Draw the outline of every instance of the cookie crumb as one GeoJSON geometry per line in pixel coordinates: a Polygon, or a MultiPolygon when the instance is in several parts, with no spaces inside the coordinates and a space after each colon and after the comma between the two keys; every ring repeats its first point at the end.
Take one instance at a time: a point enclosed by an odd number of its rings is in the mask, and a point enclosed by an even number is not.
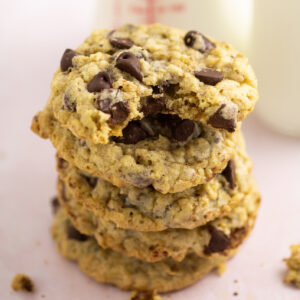
{"type": "Polygon", "coordinates": [[[154,291],[143,291],[145,292],[137,291],[133,291],[130,295],[130,300],[162,300],[162,298],[154,291]]]}
{"type": "Polygon", "coordinates": [[[234,283],[238,283],[238,279],[237,281],[235,278],[234,283]]]}
{"type": "Polygon", "coordinates": [[[222,264],[218,265],[217,271],[219,276],[221,276],[225,273],[227,269],[226,264],[222,264]]]}
{"type": "Polygon", "coordinates": [[[290,246],[291,252],[291,256],[288,258],[283,260],[287,263],[286,264],[288,269],[288,271],[283,281],[286,283],[290,284],[298,288],[300,288],[300,244],[296,244],[298,245],[294,245],[290,246]]]}
{"type": "Polygon", "coordinates": [[[12,289],[16,291],[22,291],[33,292],[34,290],[34,284],[30,277],[24,274],[20,274],[22,273],[18,274],[14,277],[14,278],[11,285],[12,289]]]}

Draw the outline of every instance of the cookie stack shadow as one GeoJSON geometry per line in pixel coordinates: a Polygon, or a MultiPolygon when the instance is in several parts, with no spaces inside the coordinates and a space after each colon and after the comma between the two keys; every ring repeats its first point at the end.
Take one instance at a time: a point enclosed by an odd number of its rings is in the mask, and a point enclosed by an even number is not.
{"type": "MultiPolygon", "coordinates": [[[[168,98],[175,94],[178,85],[165,82],[159,87],[153,88],[153,94],[161,95],[146,98],[143,104],[143,118],[130,120],[125,128],[121,128],[122,136],[108,136],[106,143],[96,142],[85,134],[79,135],[77,128],[85,125],[75,120],[69,127],[65,114],[69,119],[81,102],[62,95],[62,112],[57,113],[57,107],[54,100],[60,87],[53,93],[46,108],[35,116],[32,123],[32,130],[44,138],[49,138],[57,150],[56,163],[58,173],[57,192],[58,202],[54,201],[55,219],[52,228],[52,234],[58,250],[64,257],[76,261],[84,273],[98,281],[116,285],[123,289],[164,292],[180,289],[193,283],[214,269],[222,266],[235,254],[254,226],[260,200],[260,196],[251,172],[252,163],[245,150],[245,145],[236,111],[228,103],[212,108],[209,119],[197,120],[180,117],[174,112],[164,110],[163,93],[168,98]]],[[[223,73],[215,71],[196,71],[195,77],[211,87],[223,80],[223,73]]],[[[103,111],[110,115],[113,125],[124,122],[124,105],[116,107],[114,111],[103,108],[103,99],[98,98],[103,111]]],[[[72,73],[66,75],[59,71],[57,76],[73,76],[71,68],[79,68],[80,58],[72,66],[72,59],[79,54],[67,52],[61,68],[72,73]]],[[[93,78],[93,87],[104,78],[108,87],[102,85],[101,90],[112,90],[109,75],[101,71],[98,76],[93,78]]],[[[124,67],[114,71],[114,79],[126,72],[135,78],[126,78],[130,81],[142,80],[141,74],[136,75],[124,67]]],[[[120,49],[133,47],[133,42],[119,39],[110,41],[111,45],[120,49]]],[[[220,46],[211,43],[207,51],[220,46]]],[[[186,47],[191,47],[190,40],[185,37],[186,47]]],[[[159,27],[155,30],[168,30],[159,27]]],[[[106,97],[112,94],[107,92],[106,97]]]]}

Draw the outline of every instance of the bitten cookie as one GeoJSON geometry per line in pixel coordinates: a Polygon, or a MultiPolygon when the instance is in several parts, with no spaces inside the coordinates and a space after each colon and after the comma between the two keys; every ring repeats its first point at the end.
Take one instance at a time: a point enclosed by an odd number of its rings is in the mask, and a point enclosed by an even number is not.
{"type": "Polygon", "coordinates": [[[53,78],[49,100],[55,117],[64,128],[68,128],[77,138],[84,139],[96,144],[108,142],[110,137],[123,135],[122,131],[130,121],[139,120],[147,116],[159,113],[179,115],[181,119],[199,121],[216,129],[234,132],[238,122],[244,119],[252,110],[258,97],[256,78],[246,58],[226,43],[217,41],[196,31],[185,31],[157,24],[136,26],[126,25],[116,30],[96,30],[75,50],[68,49],[62,54],[60,66],[53,78]]]}

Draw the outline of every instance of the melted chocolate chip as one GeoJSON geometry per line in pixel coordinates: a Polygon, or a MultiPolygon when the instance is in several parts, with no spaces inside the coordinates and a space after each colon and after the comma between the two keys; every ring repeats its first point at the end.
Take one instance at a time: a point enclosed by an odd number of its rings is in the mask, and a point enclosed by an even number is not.
{"type": "Polygon", "coordinates": [[[131,75],[140,81],[142,81],[143,77],[141,72],[141,68],[140,63],[138,59],[133,53],[129,52],[124,52],[120,54],[116,61],[116,67],[122,71],[129,73],[131,75]]]}
{"type": "Polygon", "coordinates": [[[236,123],[234,117],[232,119],[231,117],[227,119],[227,118],[224,117],[223,110],[225,109],[226,105],[227,104],[222,104],[218,110],[212,115],[210,117],[208,121],[208,124],[212,125],[215,128],[219,128],[227,130],[229,132],[234,132],[236,127],[236,123]]]}
{"type": "Polygon", "coordinates": [[[61,59],[60,66],[62,71],[64,72],[68,70],[69,68],[73,67],[72,62],[73,57],[81,54],[78,54],[80,53],[74,51],[70,49],[66,49],[61,59]]]}
{"type": "Polygon", "coordinates": [[[219,252],[221,252],[225,250],[229,247],[230,243],[231,242],[229,237],[228,237],[221,231],[214,227],[210,225],[208,227],[209,232],[211,236],[209,243],[205,248],[204,250],[205,254],[209,254],[219,252]]]}
{"type": "Polygon", "coordinates": [[[88,238],[89,237],[81,233],[76,229],[75,228],[71,223],[68,223],[67,230],[67,235],[69,239],[71,239],[83,242],[84,240],[85,242],[88,238]]]}
{"type": "Polygon", "coordinates": [[[97,109],[105,113],[110,114],[111,111],[110,108],[112,100],[108,98],[103,99],[103,100],[99,98],[98,97],[95,101],[95,105],[97,109]]]}
{"type": "Polygon", "coordinates": [[[82,176],[87,182],[90,186],[91,188],[95,188],[97,184],[98,180],[98,178],[97,177],[87,176],[82,174],[82,176]]]}
{"type": "Polygon", "coordinates": [[[166,89],[170,86],[170,83],[167,81],[162,82],[161,84],[154,86],[152,86],[153,93],[155,94],[159,94],[164,93],[166,89]]]}
{"type": "Polygon", "coordinates": [[[163,97],[158,98],[154,98],[150,96],[144,99],[141,110],[144,114],[146,116],[151,115],[155,115],[165,110],[166,109],[165,100],[163,97]]]}
{"type": "Polygon", "coordinates": [[[109,73],[105,71],[101,71],[93,77],[93,79],[89,82],[87,86],[87,90],[90,92],[99,92],[104,89],[107,89],[112,87],[111,79],[109,73]]]}
{"type": "Polygon", "coordinates": [[[210,52],[208,51],[215,47],[215,44],[202,34],[196,31],[190,31],[185,35],[184,40],[186,46],[193,48],[201,52],[201,53],[210,52]]]}
{"type": "Polygon", "coordinates": [[[71,101],[68,96],[65,95],[64,98],[64,102],[63,109],[67,111],[74,112],[76,112],[76,103],[71,101]]]}
{"type": "Polygon", "coordinates": [[[116,137],[115,136],[114,141],[119,142],[126,144],[135,144],[140,141],[148,137],[148,135],[145,130],[143,130],[141,126],[139,121],[132,121],[124,128],[122,134],[124,135],[121,137],[116,137]]]}
{"type": "Polygon", "coordinates": [[[66,168],[67,164],[66,160],[62,159],[64,158],[58,157],[57,162],[57,168],[61,170],[65,168],[66,168]]]}
{"type": "Polygon", "coordinates": [[[125,38],[117,38],[111,37],[109,40],[111,45],[116,48],[119,49],[127,49],[131,48],[134,44],[132,40],[125,38]]]}
{"type": "Polygon", "coordinates": [[[223,73],[209,68],[207,68],[197,71],[195,71],[195,77],[199,79],[202,82],[208,85],[210,85],[215,86],[216,84],[224,79],[224,77],[223,73]]]}
{"type": "Polygon", "coordinates": [[[222,174],[226,179],[229,184],[230,188],[233,189],[235,187],[236,183],[235,165],[234,161],[233,160],[229,160],[227,165],[225,169],[223,170],[222,174]]]}
{"type": "Polygon", "coordinates": [[[111,117],[110,122],[113,124],[120,124],[124,122],[128,116],[129,114],[129,112],[127,104],[123,102],[116,102],[111,108],[111,117]]]}
{"type": "Polygon", "coordinates": [[[184,119],[172,130],[174,139],[175,139],[178,141],[183,142],[187,140],[193,134],[195,126],[195,124],[192,120],[184,119]]]}
{"type": "Polygon", "coordinates": [[[51,203],[52,211],[54,215],[56,214],[60,207],[60,205],[57,197],[53,197],[55,198],[52,198],[51,203]]]}

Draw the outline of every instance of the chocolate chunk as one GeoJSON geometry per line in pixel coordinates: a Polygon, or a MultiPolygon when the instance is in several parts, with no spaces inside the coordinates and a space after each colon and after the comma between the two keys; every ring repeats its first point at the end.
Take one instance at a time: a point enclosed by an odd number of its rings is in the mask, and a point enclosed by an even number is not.
{"type": "Polygon", "coordinates": [[[51,201],[52,211],[54,215],[56,214],[60,207],[60,205],[57,197],[53,197],[51,201]]]}
{"type": "Polygon", "coordinates": [[[167,81],[162,82],[161,84],[154,86],[152,86],[153,93],[155,94],[159,94],[164,93],[166,89],[170,86],[170,83],[167,81]]]}
{"type": "Polygon", "coordinates": [[[64,98],[64,102],[63,109],[67,111],[74,112],[76,112],[76,103],[71,101],[68,96],[65,95],[64,98]]]}
{"type": "Polygon", "coordinates": [[[89,82],[87,86],[87,90],[90,92],[99,92],[104,89],[107,89],[112,87],[111,79],[109,73],[105,71],[101,71],[93,77],[93,79],[89,82]]]}
{"type": "Polygon", "coordinates": [[[165,100],[163,97],[158,98],[154,98],[150,96],[144,99],[141,110],[143,112],[145,116],[158,114],[166,109],[165,100]]]}
{"type": "Polygon", "coordinates": [[[124,128],[122,134],[124,135],[121,137],[114,137],[114,141],[126,144],[135,144],[140,141],[143,140],[148,137],[148,135],[145,130],[143,130],[139,122],[140,121],[132,121],[124,128]]]}
{"type": "Polygon", "coordinates": [[[218,110],[212,115],[210,117],[208,120],[208,124],[212,125],[215,128],[219,128],[227,130],[229,132],[234,132],[236,127],[236,123],[235,121],[234,114],[230,113],[229,113],[227,117],[224,111],[226,107],[226,104],[222,104],[218,110]],[[230,118],[229,116],[230,114],[230,118]]]}
{"type": "Polygon", "coordinates": [[[230,188],[233,189],[235,187],[236,183],[236,182],[235,164],[233,160],[229,160],[227,165],[225,169],[223,170],[222,174],[226,179],[229,184],[230,188]]]}
{"type": "Polygon", "coordinates": [[[207,68],[197,71],[195,71],[195,77],[199,79],[202,82],[208,85],[210,85],[215,86],[216,84],[224,79],[224,77],[223,73],[209,68],[207,68]]]}
{"type": "Polygon", "coordinates": [[[116,48],[119,49],[127,49],[131,48],[134,44],[132,40],[125,38],[117,38],[111,37],[109,40],[111,45],[116,48]]]}
{"type": "Polygon", "coordinates": [[[95,104],[96,108],[99,110],[100,110],[105,113],[110,114],[111,110],[110,106],[112,101],[111,99],[107,98],[103,99],[103,101],[100,97],[96,99],[95,104]]]}
{"type": "Polygon", "coordinates": [[[129,52],[124,52],[120,54],[116,61],[116,67],[122,71],[129,73],[131,75],[140,81],[142,81],[143,77],[141,72],[141,68],[140,63],[138,59],[133,53],[129,52]]]}
{"type": "Polygon", "coordinates": [[[73,67],[72,62],[73,57],[81,54],[78,54],[80,53],[74,51],[70,49],[66,49],[61,59],[60,66],[62,71],[64,72],[68,70],[69,68],[73,67]]]}
{"type": "Polygon", "coordinates": [[[81,233],[76,229],[75,228],[71,223],[68,223],[67,228],[67,235],[69,239],[77,240],[78,241],[82,241],[82,242],[87,240],[88,238],[89,237],[81,233]]]}
{"type": "Polygon", "coordinates": [[[174,139],[175,139],[178,141],[183,142],[187,140],[193,133],[195,127],[195,123],[191,120],[185,119],[175,126],[172,131],[174,139]]]}
{"type": "Polygon", "coordinates": [[[95,188],[97,184],[98,180],[98,178],[97,177],[87,176],[82,174],[82,176],[88,183],[92,188],[95,188]]]}
{"type": "Polygon", "coordinates": [[[64,158],[58,157],[57,162],[57,168],[61,170],[64,170],[62,169],[66,168],[67,164],[66,160],[62,159],[64,158]]]}
{"type": "Polygon", "coordinates": [[[123,102],[118,102],[111,106],[111,115],[110,122],[113,124],[120,124],[124,122],[128,116],[129,114],[129,112],[127,104],[123,102]]]}
{"type": "Polygon", "coordinates": [[[215,44],[202,34],[196,31],[190,31],[185,35],[184,40],[186,46],[193,48],[201,52],[202,53],[208,52],[210,50],[215,47],[215,44]]]}
{"type": "Polygon", "coordinates": [[[225,250],[229,247],[230,243],[231,242],[229,237],[228,237],[221,231],[214,227],[210,225],[208,225],[208,229],[211,236],[209,243],[205,248],[204,250],[205,254],[210,254],[212,253],[221,252],[225,250]]]}

